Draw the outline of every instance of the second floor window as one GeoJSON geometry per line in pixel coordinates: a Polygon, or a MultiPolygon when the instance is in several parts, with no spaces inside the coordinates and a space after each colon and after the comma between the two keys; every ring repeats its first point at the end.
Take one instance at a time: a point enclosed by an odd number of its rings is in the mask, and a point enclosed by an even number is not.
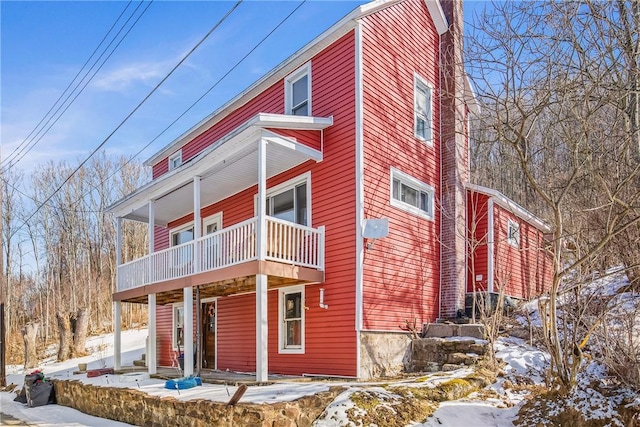
{"type": "Polygon", "coordinates": [[[182,152],[180,149],[179,151],[173,154],[169,157],[169,170],[173,170],[179,167],[182,163],[182,152]]]}
{"type": "Polygon", "coordinates": [[[289,76],[285,80],[285,113],[290,115],[305,116],[311,115],[311,83],[310,64],[307,64],[289,76]]]}
{"type": "Polygon", "coordinates": [[[416,137],[427,142],[432,142],[432,90],[430,86],[416,75],[414,81],[414,113],[415,119],[414,132],[416,137]]]}
{"type": "Polygon", "coordinates": [[[434,188],[398,170],[391,168],[392,181],[391,198],[391,205],[404,210],[432,219],[434,215],[434,188]]]}

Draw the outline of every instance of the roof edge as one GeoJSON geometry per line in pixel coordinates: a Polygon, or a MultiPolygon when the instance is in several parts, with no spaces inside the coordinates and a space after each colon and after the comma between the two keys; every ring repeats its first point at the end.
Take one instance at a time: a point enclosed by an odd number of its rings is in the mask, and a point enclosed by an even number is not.
{"type": "Polygon", "coordinates": [[[496,203],[503,207],[522,219],[530,223],[545,232],[551,232],[552,228],[541,219],[526,209],[507,197],[497,190],[474,184],[467,183],[465,187],[469,190],[476,192],[485,194],[493,198],[496,203]]]}
{"type": "Polygon", "coordinates": [[[432,19],[434,22],[437,32],[441,35],[448,31],[449,25],[439,0],[424,0],[432,19]]]}

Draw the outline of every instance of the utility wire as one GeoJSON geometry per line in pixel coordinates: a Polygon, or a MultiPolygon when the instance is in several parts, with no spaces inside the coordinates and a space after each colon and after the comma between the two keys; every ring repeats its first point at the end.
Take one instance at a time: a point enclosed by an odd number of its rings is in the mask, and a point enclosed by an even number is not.
{"type": "Polygon", "coordinates": [[[133,0],[130,0],[118,17],[104,36],[103,38],[68,85],[51,107],[38,123],[18,146],[13,151],[8,157],[2,160],[1,164],[5,164],[11,161],[12,157],[18,155],[24,144],[26,144],[29,139],[45,120],[78,78],[87,65],[91,60],[121,18],[129,7],[133,0]]]}
{"type": "Polygon", "coordinates": [[[100,65],[68,104],[64,108],[64,109],[53,122],[49,125],[56,115],[77,89],[84,81],[88,75],[102,57],[120,34],[143,3],[141,2],[117,33],[109,44],[87,72],[80,82],[76,86],[67,96],[54,113],[43,126],[31,139],[31,141],[18,152],[16,150],[8,157],[20,155],[18,159],[6,166],[6,163],[10,158],[5,159],[5,169],[9,169],[14,166],[32,150],[35,146],[49,131],[57,122],[84,90],[106,63],[145,13],[153,2],[153,0],[151,0],[136,20],[100,65]],[[48,128],[43,132],[43,129],[49,124],[48,128]]]}
{"type": "MultiPolygon", "coordinates": [[[[206,91],[183,112],[176,118],[156,136],[121,165],[103,180],[102,179],[101,184],[112,178],[114,176],[137,157],[154,142],[166,132],[199,103],[214,89],[232,72],[254,52],[258,48],[278,29],[308,0],[303,0],[265,36],[247,53],[239,60],[221,77],[206,91]]],[[[85,193],[82,197],[86,196],[89,193],[85,193]]]]}
{"type": "Polygon", "coordinates": [[[118,125],[79,165],[75,169],[54,191],[51,195],[47,197],[23,223],[18,227],[14,233],[25,225],[55,194],[59,192],[64,185],[82,168],[90,158],[108,142],[111,138],[128,120],[158,89],[175,71],[179,66],[183,64],[190,55],[217,29],[228,17],[244,0],[238,0],[227,12],[209,31],[190,51],[186,53],[183,57],[171,70],[137,105],[118,125]]]}

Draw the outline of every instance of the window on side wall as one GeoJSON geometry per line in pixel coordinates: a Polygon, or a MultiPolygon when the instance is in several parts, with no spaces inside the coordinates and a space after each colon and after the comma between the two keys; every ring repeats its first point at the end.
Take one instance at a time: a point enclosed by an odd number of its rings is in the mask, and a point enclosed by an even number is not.
{"type": "Polygon", "coordinates": [[[178,305],[174,305],[173,310],[173,335],[172,344],[174,349],[184,349],[184,308],[182,304],[178,305]]]}
{"type": "Polygon", "coordinates": [[[310,62],[285,78],[285,114],[301,116],[311,116],[311,73],[310,62]]]}
{"type": "Polygon", "coordinates": [[[398,208],[429,219],[433,219],[434,215],[434,188],[417,179],[394,168],[391,168],[391,205],[398,208]]]}
{"type": "Polygon", "coordinates": [[[304,287],[292,287],[280,289],[279,294],[279,319],[280,317],[279,340],[280,344],[279,349],[280,353],[304,353],[304,312],[304,287]]]}
{"type": "Polygon", "coordinates": [[[416,75],[414,77],[414,133],[417,138],[431,144],[433,132],[432,131],[432,88],[422,79],[416,75]]]}
{"type": "Polygon", "coordinates": [[[519,224],[509,219],[507,227],[507,242],[514,247],[518,248],[520,243],[520,229],[519,224]]]}
{"type": "Polygon", "coordinates": [[[180,150],[170,156],[168,162],[169,160],[169,169],[170,171],[175,169],[179,167],[182,163],[182,151],[180,150]]]}

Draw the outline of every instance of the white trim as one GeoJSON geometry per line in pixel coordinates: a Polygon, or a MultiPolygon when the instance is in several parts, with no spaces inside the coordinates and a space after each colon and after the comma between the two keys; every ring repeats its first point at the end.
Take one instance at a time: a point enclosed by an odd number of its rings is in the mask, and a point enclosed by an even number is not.
{"type": "Polygon", "coordinates": [[[520,248],[520,242],[521,238],[520,229],[520,224],[508,218],[507,223],[507,230],[506,228],[507,234],[506,239],[508,244],[516,248],[520,248]],[[516,237],[512,237],[511,229],[515,229],[516,237]]]}
{"type": "Polygon", "coordinates": [[[416,178],[401,171],[391,166],[390,171],[390,205],[394,207],[422,217],[434,222],[434,217],[435,191],[433,187],[421,181],[416,178]],[[429,211],[425,211],[410,204],[404,202],[393,197],[393,183],[394,177],[406,185],[429,195],[430,199],[429,207],[429,211]]]}
{"type": "Polygon", "coordinates": [[[434,99],[435,91],[433,85],[428,82],[427,80],[416,73],[414,73],[413,91],[414,95],[413,100],[414,118],[413,129],[414,137],[425,143],[430,147],[433,147],[434,143],[434,120],[433,118],[435,109],[434,108],[434,99]],[[426,115],[427,117],[429,128],[429,138],[425,138],[417,133],[417,121],[418,113],[416,108],[417,102],[417,91],[420,86],[423,90],[428,88],[429,96],[429,110],[426,115]]]}
{"type": "Polygon", "coordinates": [[[306,116],[313,116],[312,111],[312,85],[311,60],[304,65],[293,72],[284,78],[285,113],[287,115],[294,115],[292,110],[294,106],[292,103],[292,95],[293,97],[292,88],[293,84],[305,76],[307,76],[307,112],[306,116]]]}
{"type": "MultiPolygon", "coordinates": [[[[171,347],[173,351],[177,351],[178,347],[176,346],[177,342],[176,327],[177,329],[176,320],[176,309],[181,307],[183,314],[183,342],[184,340],[184,324],[186,321],[184,309],[184,301],[180,302],[172,303],[172,338],[171,347]]],[[[182,346],[180,351],[184,351],[184,341],[182,346]]]]}
{"type": "Polygon", "coordinates": [[[195,234],[195,230],[194,223],[195,222],[191,221],[189,222],[169,230],[169,245],[170,247],[175,246],[173,243],[173,236],[189,229],[193,229],[192,233],[195,237],[191,240],[196,240],[195,234]]]}
{"type": "Polygon", "coordinates": [[[447,31],[448,31],[448,23],[445,15],[439,0],[424,0],[439,35],[441,35],[447,31]]]}
{"type": "Polygon", "coordinates": [[[508,198],[498,191],[496,190],[474,184],[466,184],[466,188],[472,191],[485,194],[491,197],[499,205],[510,212],[544,232],[548,233],[552,231],[551,227],[539,218],[512,200],[508,198]]]}
{"type": "Polygon", "coordinates": [[[488,224],[487,249],[487,289],[490,293],[494,291],[493,281],[494,277],[494,248],[495,250],[494,239],[495,234],[494,227],[494,202],[492,198],[489,198],[488,203],[488,212],[487,216],[488,224]]]}
{"type": "MultiPolygon", "coordinates": [[[[266,194],[266,198],[272,197],[276,195],[294,188],[301,183],[306,183],[307,211],[307,226],[311,227],[313,223],[312,220],[311,177],[311,171],[307,171],[291,179],[267,189],[266,194]]],[[[258,194],[254,194],[254,216],[258,216],[257,200],[258,194]]]]}
{"type": "Polygon", "coordinates": [[[305,354],[305,314],[306,310],[305,285],[300,285],[296,286],[278,288],[278,354],[305,354]],[[284,298],[286,294],[299,293],[301,294],[301,305],[300,309],[301,313],[301,343],[300,348],[285,348],[285,335],[284,304],[284,298]]]}
{"type": "Polygon", "coordinates": [[[168,157],[168,170],[170,171],[176,169],[181,166],[183,162],[182,159],[182,149],[180,149],[168,157]]]}
{"type": "Polygon", "coordinates": [[[220,211],[213,214],[203,218],[203,222],[202,231],[203,236],[207,234],[206,231],[208,226],[214,223],[218,224],[218,229],[215,231],[220,231],[223,227],[223,211],[220,211]]]}
{"type": "Polygon", "coordinates": [[[363,115],[364,111],[363,98],[363,69],[362,46],[362,25],[359,21],[355,30],[355,46],[356,50],[355,54],[356,58],[355,63],[355,106],[356,110],[355,171],[356,203],[355,209],[356,219],[355,223],[356,230],[355,234],[356,238],[356,268],[355,287],[356,291],[355,304],[356,352],[357,364],[356,378],[361,378],[361,338],[360,334],[363,324],[363,300],[364,242],[362,234],[364,219],[364,161],[363,138],[363,115]]]}
{"type": "Polygon", "coordinates": [[[148,302],[148,352],[146,362],[149,374],[152,375],[157,373],[157,324],[156,302],[157,300],[155,292],[147,296],[148,302]]]}

